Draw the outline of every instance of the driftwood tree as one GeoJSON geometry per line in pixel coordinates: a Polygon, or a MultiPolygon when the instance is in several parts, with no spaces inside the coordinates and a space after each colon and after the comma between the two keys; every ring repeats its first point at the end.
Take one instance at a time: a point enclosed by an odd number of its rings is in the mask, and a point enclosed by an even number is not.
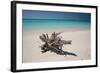
{"type": "Polygon", "coordinates": [[[66,40],[62,40],[60,36],[57,36],[61,34],[60,32],[58,33],[53,32],[49,38],[48,34],[42,34],[40,37],[40,39],[43,40],[41,41],[45,43],[41,46],[42,53],[47,53],[45,52],[49,51],[53,52],[59,55],[69,55],[78,56],[74,53],[72,53],[67,51],[63,51],[62,47],[67,44],[71,44],[72,41],[71,40],[67,41],[66,40]]]}

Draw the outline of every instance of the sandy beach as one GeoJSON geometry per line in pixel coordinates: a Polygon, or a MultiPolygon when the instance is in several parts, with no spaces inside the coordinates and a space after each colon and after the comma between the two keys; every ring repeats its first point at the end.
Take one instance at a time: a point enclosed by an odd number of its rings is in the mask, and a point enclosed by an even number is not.
{"type": "Polygon", "coordinates": [[[46,30],[47,31],[42,30],[44,31],[38,30],[39,31],[32,30],[25,32],[24,30],[23,34],[23,38],[22,42],[23,40],[22,59],[23,63],[38,62],[45,62],[60,61],[67,61],[82,60],[86,60],[91,59],[91,43],[90,39],[91,41],[90,35],[91,37],[90,30],[91,29],[82,29],[84,30],[79,29],[75,29],[71,30],[73,29],[68,30],[70,29],[59,30],[55,29],[55,30],[48,31],[46,30]],[[51,54],[51,52],[47,52],[43,54],[42,55],[40,46],[44,43],[39,39],[39,36],[43,33],[48,33],[49,35],[53,32],[55,31],[56,32],[61,32],[63,33],[59,36],[62,36],[62,39],[67,40],[72,40],[72,44],[70,45],[65,45],[63,48],[64,51],[67,51],[72,52],[78,55],[76,56],[72,56],[70,55],[66,56],[62,55],[58,55],[52,52],[51,54]]]}

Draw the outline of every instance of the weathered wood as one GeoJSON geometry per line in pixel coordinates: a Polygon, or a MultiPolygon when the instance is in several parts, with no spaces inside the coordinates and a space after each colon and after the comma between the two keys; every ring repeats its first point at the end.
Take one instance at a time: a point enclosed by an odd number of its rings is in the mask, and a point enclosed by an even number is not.
{"type": "Polygon", "coordinates": [[[73,42],[71,40],[67,41],[65,40],[61,40],[61,38],[57,36],[61,34],[61,33],[62,32],[58,33],[53,32],[51,35],[50,39],[48,35],[49,34],[42,34],[40,37],[40,38],[42,41],[42,42],[46,43],[41,46],[42,53],[47,53],[45,52],[49,51],[53,52],[59,55],[69,55],[78,56],[75,54],[70,52],[64,51],[62,49],[63,45],[70,44],[73,42]]]}

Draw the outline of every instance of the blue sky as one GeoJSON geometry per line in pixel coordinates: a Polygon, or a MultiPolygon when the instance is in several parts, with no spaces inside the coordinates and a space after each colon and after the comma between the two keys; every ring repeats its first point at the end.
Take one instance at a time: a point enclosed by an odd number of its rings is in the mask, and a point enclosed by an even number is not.
{"type": "Polygon", "coordinates": [[[23,15],[22,18],[25,19],[58,19],[71,20],[83,20],[90,21],[91,17],[90,13],[83,13],[69,12],[62,12],[48,11],[43,11],[29,10],[23,10],[22,15],[23,15]]]}

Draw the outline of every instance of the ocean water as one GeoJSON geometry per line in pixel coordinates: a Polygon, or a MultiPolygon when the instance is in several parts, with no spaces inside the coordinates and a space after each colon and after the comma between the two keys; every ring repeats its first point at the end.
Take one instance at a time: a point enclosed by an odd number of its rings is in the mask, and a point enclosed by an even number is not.
{"type": "Polygon", "coordinates": [[[27,30],[34,29],[32,30],[45,29],[64,29],[71,28],[72,29],[77,28],[81,29],[82,27],[82,29],[86,28],[90,28],[90,24],[92,24],[88,21],[86,21],[80,20],[82,21],[78,20],[63,20],[57,19],[59,20],[55,19],[23,19],[22,22],[23,30],[27,30]]]}

